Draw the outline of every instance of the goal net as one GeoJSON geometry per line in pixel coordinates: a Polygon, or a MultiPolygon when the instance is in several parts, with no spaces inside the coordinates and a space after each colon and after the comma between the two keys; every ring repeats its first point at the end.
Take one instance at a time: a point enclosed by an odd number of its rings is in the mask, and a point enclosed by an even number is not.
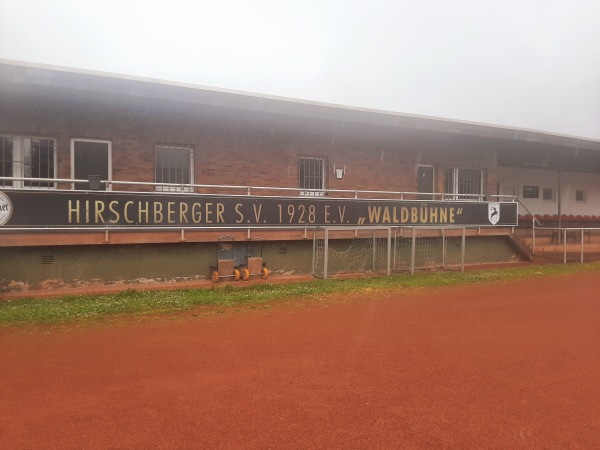
{"type": "Polygon", "coordinates": [[[427,229],[419,230],[415,228],[396,230],[394,242],[394,256],[393,269],[396,271],[438,269],[444,267],[446,262],[446,251],[447,241],[444,235],[443,229],[427,229]]]}
{"type": "MultiPolygon", "coordinates": [[[[460,247],[453,251],[461,250],[459,239],[454,238],[448,239],[443,228],[395,228],[389,227],[373,228],[328,227],[315,229],[313,244],[313,264],[312,271],[314,276],[324,278],[346,274],[358,274],[362,273],[389,274],[395,272],[438,269],[447,267],[447,251],[449,242],[453,242],[460,247]]],[[[463,240],[461,253],[464,254],[464,242],[463,240]]]]}
{"type": "Polygon", "coordinates": [[[313,244],[313,275],[322,278],[344,274],[367,273],[389,274],[391,270],[392,232],[391,228],[370,228],[328,227],[315,229],[313,244]]]}

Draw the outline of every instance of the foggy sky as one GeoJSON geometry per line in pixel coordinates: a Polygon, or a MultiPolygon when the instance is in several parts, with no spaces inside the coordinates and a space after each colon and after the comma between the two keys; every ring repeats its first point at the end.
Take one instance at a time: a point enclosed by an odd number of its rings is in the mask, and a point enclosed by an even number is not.
{"type": "Polygon", "coordinates": [[[310,0],[170,1],[107,0],[92,2],[77,0],[0,0],[0,57],[19,60],[118,73],[339,104],[534,129],[554,133],[600,139],[600,0],[416,0],[404,1],[310,0]]]}

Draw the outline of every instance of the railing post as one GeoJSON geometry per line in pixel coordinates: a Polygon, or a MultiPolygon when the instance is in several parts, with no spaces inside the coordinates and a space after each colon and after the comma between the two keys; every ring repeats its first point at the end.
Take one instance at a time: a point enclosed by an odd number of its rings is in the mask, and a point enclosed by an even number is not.
{"type": "MultiPolygon", "coordinates": [[[[567,262],[567,230],[565,227],[563,230],[563,264],[566,264],[567,262]]],[[[560,235],[560,230],[559,232],[559,237],[560,235]]]]}
{"type": "Polygon", "coordinates": [[[466,234],[466,229],[467,228],[463,227],[462,237],[461,254],[461,272],[464,272],[465,258],[465,254],[466,234]]]}
{"type": "Polygon", "coordinates": [[[397,248],[398,242],[397,244],[398,232],[398,228],[395,228],[394,233],[393,255],[393,266],[394,272],[397,268],[396,262],[397,260],[397,248]]]}
{"type": "Polygon", "coordinates": [[[581,258],[580,262],[583,263],[584,263],[584,228],[582,228],[581,231],[581,258]]]}
{"type": "Polygon", "coordinates": [[[328,271],[328,253],[329,241],[328,237],[329,231],[326,227],[324,233],[324,264],[323,275],[323,279],[327,279],[328,271]]]}
{"type": "Polygon", "coordinates": [[[387,254],[387,275],[390,276],[391,274],[391,240],[392,236],[391,235],[392,229],[390,226],[388,229],[388,233],[387,254]]]}
{"type": "Polygon", "coordinates": [[[533,217],[532,220],[532,255],[535,255],[535,240],[536,236],[535,231],[535,217],[533,217]]]}
{"type": "Polygon", "coordinates": [[[313,251],[312,256],[313,254],[312,263],[312,272],[313,276],[317,276],[316,268],[316,264],[318,257],[317,250],[318,252],[317,245],[317,237],[318,239],[317,232],[317,228],[313,228],[313,251]]]}
{"type": "Polygon", "coordinates": [[[411,275],[414,275],[415,270],[415,266],[416,246],[416,227],[413,226],[412,231],[411,253],[411,266],[410,271],[411,275]]]}

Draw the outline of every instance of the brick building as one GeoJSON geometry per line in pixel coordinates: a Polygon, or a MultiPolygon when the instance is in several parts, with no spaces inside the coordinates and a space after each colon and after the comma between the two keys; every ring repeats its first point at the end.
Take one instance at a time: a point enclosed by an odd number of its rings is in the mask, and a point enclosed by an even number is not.
{"type": "MultiPolygon", "coordinates": [[[[215,243],[225,234],[240,243],[259,239],[266,259],[274,272],[309,271],[312,248],[311,230],[321,223],[344,225],[343,215],[329,216],[339,205],[322,206],[325,199],[400,199],[424,206],[460,200],[483,204],[502,201],[512,202],[517,195],[532,214],[600,215],[600,142],[531,131],[229,91],[139,78],[0,60],[0,193],[10,201],[15,214],[0,225],[0,279],[21,279],[34,283],[47,278],[112,280],[120,278],[206,276],[215,259],[215,243]],[[264,204],[256,198],[292,198],[297,203],[264,204]],[[271,207],[274,223],[266,214],[271,207]]],[[[488,261],[491,247],[499,261],[514,258],[507,230],[515,223],[507,222],[504,227],[467,220],[468,225],[485,225],[485,234],[478,227],[479,250],[470,256],[473,262],[488,261]]],[[[392,217],[385,219],[385,207],[377,225],[419,225],[392,217]]],[[[442,213],[432,209],[429,217],[437,224],[442,213]]]]}

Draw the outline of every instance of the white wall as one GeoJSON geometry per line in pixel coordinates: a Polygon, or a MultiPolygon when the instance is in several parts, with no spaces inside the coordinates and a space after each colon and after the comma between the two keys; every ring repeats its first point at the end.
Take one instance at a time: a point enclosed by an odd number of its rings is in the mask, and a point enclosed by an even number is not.
{"type": "MultiPolygon", "coordinates": [[[[512,193],[513,187],[522,201],[533,214],[558,214],[558,171],[504,167],[498,167],[498,179],[500,187],[500,194],[512,193]],[[539,198],[524,198],[523,186],[539,186],[539,198]],[[543,188],[549,188],[553,190],[553,200],[543,200],[543,188]]],[[[567,215],[595,215],[600,216],[600,175],[583,173],[567,172],[561,172],[561,213],[567,215]],[[576,190],[584,190],[584,202],[576,201],[576,190]]],[[[526,214],[522,207],[519,214],[526,214]]]]}

